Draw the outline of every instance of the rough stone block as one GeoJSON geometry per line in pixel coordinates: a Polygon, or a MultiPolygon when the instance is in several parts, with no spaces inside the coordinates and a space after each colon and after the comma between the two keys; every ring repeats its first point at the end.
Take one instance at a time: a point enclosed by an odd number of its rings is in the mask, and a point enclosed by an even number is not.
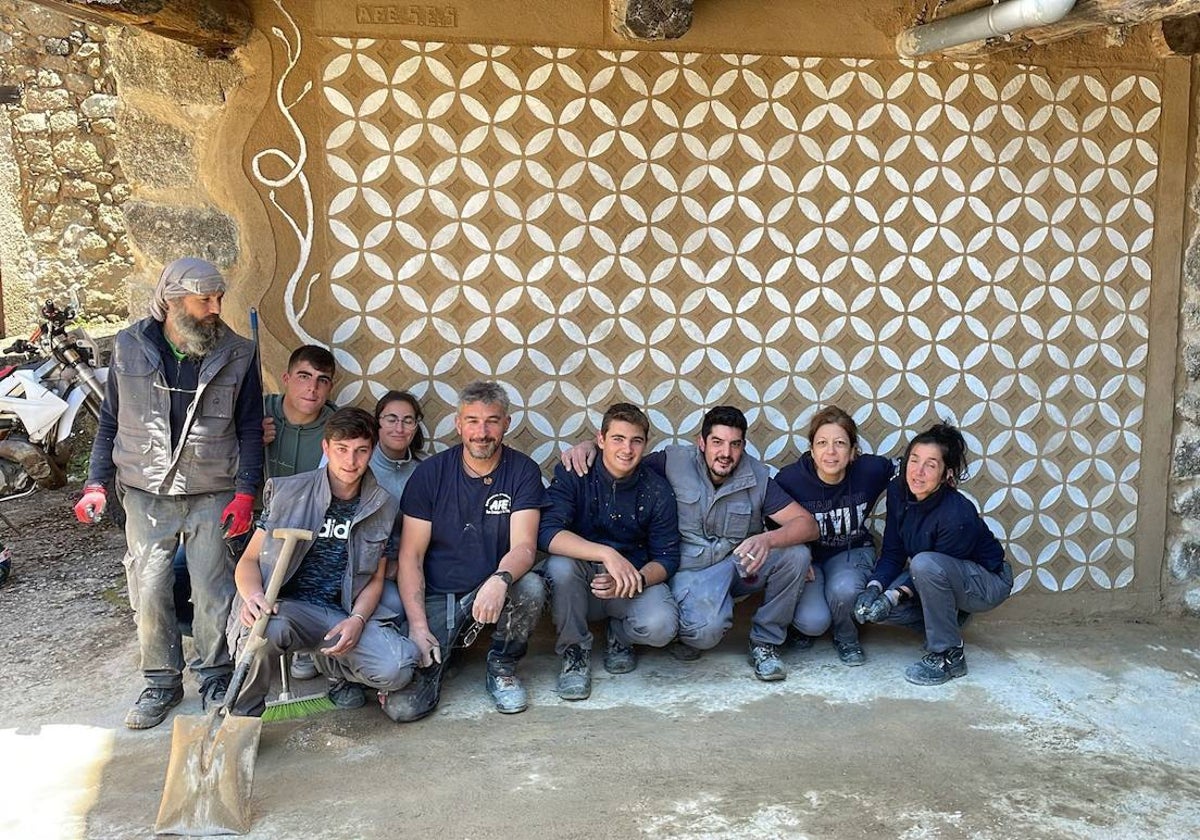
{"type": "Polygon", "coordinates": [[[60,87],[63,83],[63,79],[59,74],[51,70],[43,69],[38,71],[36,78],[37,83],[40,87],[49,88],[60,87]]]}
{"type": "Polygon", "coordinates": [[[1186,330],[1195,330],[1200,329],[1200,303],[1193,301],[1185,303],[1181,308],[1182,322],[1182,327],[1186,330]]]}
{"type": "Polygon", "coordinates": [[[0,53],[9,53],[12,49],[13,43],[11,35],[6,32],[0,32],[0,53]]]}
{"type": "Polygon", "coordinates": [[[97,119],[90,122],[93,134],[104,136],[109,136],[115,134],[117,130],[117,124],[115,119],[97,119]]]}
{"type": "Polygon", "coordinates": [[[206,59],[192,47],[162,38],[123,35],[110,55],[123,88],[138,87],[183,105],[198,104],[220,107],[224,105],[225,90],[235,87],[242,75],[238,67],[230,61],[222,59],[206,59]]]}
{"type": "Polygon", "coordinates": [[[47,131],[49,127],[49,119],[46,113],[26,113],[16,117],[13,121],[13,126],[16,131],[21,134],[29,134],[43,132],[47,131]]]}
{"type": "Polygon", "coordinates": [[[80,111],[90,119],[111,119],[116,117],[118,105],[118,97],[110,95],[97,93],[87,97],[80,103],[80,111]]]}
{"type": "Polygon", "coordinates": [[[1194,382],[1200,379],[1200,347],[1193,345],[1189,345],[1184,349],[1183,360],[1185,373],[1190,381],[1194,382]]]}
{"type": "Polygon", "coordinates": [[[80,256],[89,260],[103,260],[109,253],[109,244],[106,239],[93,232],[86,232],[79,240],[77,244],[80,256]]]}
{"type": "Polygon", "coordinates": [[[184,132],[145,113],[131,109],[125,109],[119,122],[119,130],[115,136],[124,174],[129,181],[162,189],[189,186],[196,181],[197,165],[192,138],[184,132]]]}
{"type": "Polygon", "coordinates": [[[92,221],[90,212],[85,208],[77,204],[65,203],[54,208],[48,221],[49,227],[54,231],[65,231],[72,226],[89,227],[92,221]]]}
{"type": "Polygon", "coordinates": [[[54,113],[50,115],[49,123],[51,131],[62,134],[74,132],[79,128],[79,117],[78,113],[72,110],[68,110],[54,113]]]}
{"type": "Polygon", "coordinates": [[[65,80],[65,85],[67,89],[78,96],[85,96],[94,90],[95,86],[95,80],[90,75],[79,73],[72,73],[67,76],[65,80]]]}
{"type": "Polygon", "coordinates": [[[105,163],[94,143],[84,138],[71,137],[54,144],[53,151],[55,161],[61,169],[81,173],[89,172],[105,168],[105,163]]]}
{"type": "Polygon", "coordinates": [[[1176,405],[1176,409],[1179,416],[1186,421],[1192,424],[1200,426],[1200,394],[1185,392],[1179,397],[1176,405]]]}
{"type": "Polygon", "coordinates": [[[28,111],[58,111],[67,109],[72,106],[69,94],[65,90],[51,89],[30,88],[25,92],[24,101],[25,106],[28,111]]]}
{"type": "Polygon", "coordinates": [[[54,176],[44,176],[35,179],[31,193],[31,197],[40,203],[57,203],[61,186],[61,182],[59,178],[54,176]]]}
{"type": "Polygon", "coordinates": [[[79,46],[76,51],[76,56],[81,59],[89,59],[98,56],[100,52],[100,45],[95,41],[86,41],[79,46]]]}
{"type": "Polygon", "coordinates": [[[43,39],[42,43],[44,51],[47,55],[58,56],[67,56],[72,52],[73,44],[69,38],[61,37],[48,37],[43,39]]]}
{"type": "Polygon", "coordinates": [[[133,199],[123,205],[127,230],[135,245],[148,257],[164,265],[182,256],[195,256],[209,261],[221,268],[227,268],[236,262],[239,254],[237,225],[227,216],[211,208],[194,208],[171,206],[133,199]]]}
{"type": "Polygon", "coordinates": [[[1200,540],[1186,538],[1177,542],[1171,549],[1169,553],[1169,566],[1172,577],[1178,581],[1182,581],[1197,577],[1200,573],[1200,540]]]}
{"type": "Polygon", "coordinates": [[[1173,459],[1173,471],[1175,476],[1183,478],[1200,476],[1200,440],[1193,438],[1181,437],[1176,446],[1173,459]]]}
{"type": "Polygon", "coordinates": [[[1172,508],[1175,513],[1181,516],[1195,518],[1200,517],[1200,488],[1192,487],[1174,496],[1172,508]]]}
{"type": "Polygon", "coordinates": [[[102,205],[97,210],[96,214],[97,228],[103,232],[114,233],[123,233],[125,229],[125,223],[123,215],[119,208],[109,205],[102,205]]]}
{"type": "Polygon", "coordinates": [[[99,190],[95,184],[83,179],[67,179],[63,185],[62,195],[66,198],[80,200],[92,204],[97,204],[100,200],[99,190]]]}

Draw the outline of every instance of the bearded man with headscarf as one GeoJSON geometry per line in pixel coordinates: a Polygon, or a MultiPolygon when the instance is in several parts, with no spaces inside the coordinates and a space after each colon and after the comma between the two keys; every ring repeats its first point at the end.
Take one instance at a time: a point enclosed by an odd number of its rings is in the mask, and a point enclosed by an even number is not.
{"type": "Polygon", "coordinates": [[[126,510],[126,566],[131,604],[135,611],[145,688],[125,719],[127,728],[144,729],[158,725],[184,696],[182,642],[174,611],[172,558],[181,539],[186,547],[195,613],[193,624],[202,708],[223,702],[233,666],[224,633],[234,591],[234,562],[223,538],[247,532],[251,523],[254,497],[262,476],[262,385],[252,342],[234,333],[220,318],[225,279],[213,265],[200,259],[184,258],[167,265],[158,281],[148,316],[117,333],[87,483],[74,512],[81,522],[94,522],[105,508],[108,493],[115,491],[126,510]]]}

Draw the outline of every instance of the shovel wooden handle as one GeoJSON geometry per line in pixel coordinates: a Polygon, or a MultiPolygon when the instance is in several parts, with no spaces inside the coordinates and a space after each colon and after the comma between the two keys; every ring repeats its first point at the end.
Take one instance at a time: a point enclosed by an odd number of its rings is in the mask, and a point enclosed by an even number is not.
{"type": "Polygon", "coordinates": [[[222,707],[226,712],[231,709],[244,681],[250,665],[260,648],[264,645],[266,626],[270,619],[279,591],[283,584],[285,573],[297,544],[301,541],[311,541],[314,535],[311,530],[292,528],[277,528],[272,531],[271,536],[284,541],[271,572],[264,595],[266,606],[262,613],[256,619],[245,642],[226,693],[225,701],[222,707]]]}

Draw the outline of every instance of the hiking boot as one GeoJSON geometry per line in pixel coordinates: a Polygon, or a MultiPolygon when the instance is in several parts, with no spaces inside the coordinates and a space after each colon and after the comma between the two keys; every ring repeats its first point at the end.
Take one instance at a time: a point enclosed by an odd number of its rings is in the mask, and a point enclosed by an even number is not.
{"type": "Polygon", "coordinates": [[[591,687],[591,651],[583,649],[580,645],[569,645],[562,655],[562,663],[557,685],[557,692],[561,699],[571,701],[587,699],[590,695],[591,687]]]}
{"type": "Polygon", "coordinates": [[[751,643],[749,650],[749,659],[754,668],[755,677],[762,681],[780,681],[786,678],[786,668],[780,658],[776,646],[771,644],[751,643]]]}
{"type": "Polygon", "coordinates": [[[679,661],[686,662],[692,662],[698,660],[701,656],[702,651],[683,642],[677,640],[670,645],[668,649],[672,656],[679,661]]]}
{"type": "Polygon", "coordinates": [[[299,680],[307,680],[315,678],[319,673],[312,655],[308,653],[297,653],[292,656],[289,668],[289,672],[292,679],[299,680]]]}
{"type": "Polygon", "coordinates": [[[925,655],[922,659],[908,667],[904,673],[907,681],[916,685],[929,686],[944,684],[952,679],[966,675],[968,673],[963,646],[959,646],[942,652],[932,652],[925,655]]]}
{"type": "Polygon", "coordinates": [[[226,673],[205,678],[200,687],[200,694],[202,710],[207,711],[213,707],[218,707],[224,703],[227,690],[229,686],[231,677],[230,673],[226,673]]]}
{"type": "Polygon", "coordinates": [[[392,692],[379,692],[378,700],[386,715],[395,722],[412,722],[426,717],[435,710],[440,698],[440,689],[442,674],[442,665],[436,663],[424,668],[415,669],[411,682],[403,688],[392,692]]]}
{"type": "Polygon", "coordinates": [[[361,708],[366,702],[364,686],[341,678],[330,680],[328,691],[329,698],[338,709],[354,709],[361,708]]]}
{"type": "Polygon", "coordinates": [[[614,633],[610,624],[608,631],[604,660],[604,668],[608,673],[616,675],[629,673],[635,670],[637,665],[637,655],[632,646],[626,646],[619,641],[614,633]]]}
{"type": "Polygon", "coordinates": [[[167,687],[149,686],[143,690],[135,704],[126,715],[125,724],[127,728],[138,730],[155,727],[164,721],[170,708],[179,704],[183,700],[184,692],[183,686],[167,687]]]}
{"type": "Polygon", "coordinates": [[[865,655],[861,645],[858,641],[846,642],[840,642],[834,638],[834,643],[839,659],[844,665],[851,666],[859,666],[865,663],[865,655]]]}
{"type": "Polygon", "coordinates": [[[793,626],[789,626],[785,645],[791,649],[801,651],[811,649],[816,638],[803,633],[793,626]]]}
{"type": "Polygon", "coordinates": [[[513,714],[522,712],[527,708],[528,702],[527,692],[515,674],[515,660],[496,657],[489,652],[485,682],[486,690],[493,700],[498,711],[504,714],[513,714]]]}

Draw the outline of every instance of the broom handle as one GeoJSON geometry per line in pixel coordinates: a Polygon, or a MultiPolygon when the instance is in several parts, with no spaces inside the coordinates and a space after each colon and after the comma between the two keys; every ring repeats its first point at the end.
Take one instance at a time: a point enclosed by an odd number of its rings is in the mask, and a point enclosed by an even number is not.
{"type": "MultiPolygon", "coordinates": [[[[259,315],[256,307],[251,307],[249,311],[249,324],[254,347],[255,361],[263,390],[262,400],[263,404],[263,414],[265,418],[267,411],[267,396],[265,392],[265,385],[264,370],[262,361],[259,328],[259,315]]],[[[263,475],[264,481],[271,478],[270,458],[264,446],[263,459],[263,475]]],[[[276,430],[277,435],[279,430],[276,430]]]]}
{"type": "Polygon", "coordinates": [[[289,564],[296,545],[301,540],[311,540],[313,536],[312,532],[298,529],[276,529],[272,536],[283,539],[284,543],[273,567],[264,596],[266,606],[252,626],[227,689],[222,709],[227,715],[241,689],[250,666],[256,657],[259,650],[265,643],[265,629],[270,618],[281,587],[286,569],[289,564]]]}

